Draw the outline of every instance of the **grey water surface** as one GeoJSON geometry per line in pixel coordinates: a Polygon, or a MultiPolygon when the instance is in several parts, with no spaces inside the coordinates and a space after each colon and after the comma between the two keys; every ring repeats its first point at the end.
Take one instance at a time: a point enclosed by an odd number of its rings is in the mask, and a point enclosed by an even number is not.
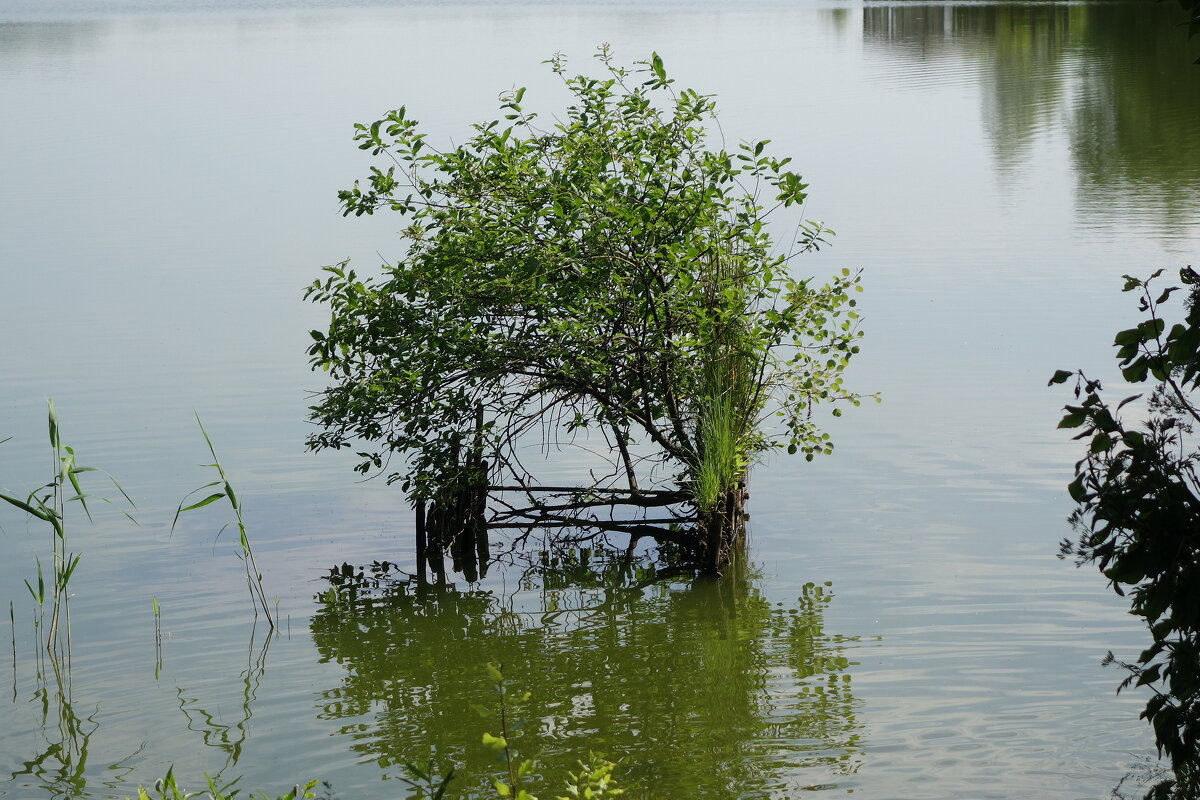
{"type": "Polygon", "coordinates": [[[1171,5],[1142,2],[1053,3],[785,2],[623,3],[47,2],[0,1],[0,438],[0,490],[27,490],[49,478],[44,399],[51,396],[79,460],[112,472],[138,504],[136,526],[109,508],[71,522],[69,537],[83,557],[73,581],[71,668],[56,679],[36,648],[33,605],[23,584],[49,549],[49,534],[11,509],[0,511],[0,608],[13,602],[14,636],[0,635],[0,716],[0,797],[125,798],[173,766],[183,785],[200,788],[206,773],[276,795],[309,778],[328,779],[341,799],[401,797],[404,760],[466,764],[457,791],[478,796],[489,764],[470,702],[488,703],[482,663],[507,660],[513,685],[533,691],[531,725],[549,777],[595,748],[614,758],[633,798],[736,798],[851,794],[874,799],[1101,798],[1154,752],[1136,691],[1115,697],[1120,672],[1099,665],[1106,651],[1134,658],[1146,637],[1097,573],[1055,560],[1071,506],[1065,488],[1081,448],[1055,427],[1065,391],[1045,386],[1054,369],[1084,366],[1119,389],[1110,336],[1137,316],[1120,276],[1187,265],[1200,246],[1200,75],[1171,5]],[[678,82],[718,96],[725,140],[770,138],[812,185],[805,213],[838,231],[833,247],[798,261],[796,270],[818,275],[861,267],[866,338],[849,383],[885,398],[829,421],[837,452],[813,462],[776,457],[752,473],[750,566],[718,587],[671,585],[616,602],[600,588],[536,592],[504,572],[424,606],[403,598],[349,615],[316,600],[332,564],[411,560],[412,517],[397,487],[357,480],[353,454],[305,453],[306,406],[324,378],[309,371],[304,348],[324,313],[300,298],[321,267],[348,257],[364,272],[399,250],[395,218],[341,218],[335,192],[366,172],[370,160],[351,143],[352,126],[404,103],[436,142],[462,141],[471,123],[496,117],[499,92],[528,85],[527,103],[551,115],[564,96],[542,61],[560,50],[582,71],[602,41],[625,63],[659,52],[678,82]],[[280,630],[273,638],[253,619],[235,539],[219,503],[170,523],[183,494],[211,479],[194,412],[201,416],[240,495],[280,630]],[[151,600],[161,607],[161,666],[151,600]]]}

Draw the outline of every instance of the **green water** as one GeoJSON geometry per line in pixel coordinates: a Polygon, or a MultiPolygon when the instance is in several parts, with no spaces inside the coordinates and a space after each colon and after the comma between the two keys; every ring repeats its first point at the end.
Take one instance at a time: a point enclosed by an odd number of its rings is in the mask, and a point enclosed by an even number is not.
{"type": "MultiPolygon", "coordinates": [[[[280,794],[299,780],[328,779],[341,800],[404,796],[402,763],[417,759],[460,770],[456,791],[478,796],[497,766],[480,737],[496,725],[471,707],[495,705],[482,665],[502,661],[514,692],[530,691],[517,743],[552,789],[589,749],[619,760],[617,775],[635,798],[783,798],[808,793],[900,800],[1103,796],[1154,752],[1136,691],[1114,696],[1119,675],[1098,665],[1106,651],[1133,658],[1146,638],[1099,576],[1053,559],[1071,505],[1064,489],[1080,448],[1054,427],[1065,397],[1044,385],[1055,369],[1083,366],[1120,391],[1108,343],[1137,314],[1120,292],[1121,274],[1194,263],[1200,244],[1200,71],[1172,3],[804,3],[382,4],[10,0],[0,11],[0,440],[0,490],[25,491],[46,477],[45,396],[56,399],[65,438],[84,462],[112,471],[136,500],[138,527],[106,508],[68,528],[82,562],[71,582],[73,644],[70,662],[40,655],[25,581],[50,549],[46,532],[8,508],[0,513],[0,652],[6,652],[0,719],[0,797],[121,799],[173,766],[186,787],[214,779],[280,794]],[[404,103],[438,141],[461,141],[470,122],[495,116],[497,93],[521,83],[530,106],[551,113],[561,98],[539,61],[562,49],[580,69],[600,41],[630,62],[656,49],[682,84],[717,94],[726,141],[770,137],[812,184],[806,213],[839,232],[832,247],[796,262],[804,275],[863,268],[864,350],[848,375],[852,390],[882,392],[886,402],[828,421],[838,451],[811,464],[779,457],[751,472],[750,546],[744,567],[715,583],[666,582],[624,592],[613,574],[567,563],[542,584],[518,566],[492,569],[486,582],[417,595],[397,586],[366,598],[325,600],[329,567],[387,559],[412,569],[412,513],[395,487],[354,480],[352,455],[304,453],[308,396],[323,385],[306,364],[307,331],[325,320],[299,297],[321,266],[350,256],[361,270],[396,254],[395,219],[341,219],[334,194],[368,169],[350,127],[404,103]],[[211,478],[193,411],[199,411],[241,499],[278,631],[255,625],[236,542],[218,503],[170,524],[182,496],[211,478]],[[160,605],[161,646],[156,646],[152,597],[160,605]]],[[[554,452],[538,470],[549,483],[585,479],[593,460],[554,452]]]]}

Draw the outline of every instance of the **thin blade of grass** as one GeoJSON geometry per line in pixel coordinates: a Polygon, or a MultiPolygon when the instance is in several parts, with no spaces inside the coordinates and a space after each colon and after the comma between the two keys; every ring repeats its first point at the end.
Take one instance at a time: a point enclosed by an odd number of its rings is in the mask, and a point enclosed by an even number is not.
{"type": "Polygon", "coordinates": [[[63,447],[68,456],[62,459],[62,470],[77,495],[63,502],[79,501],[89,521],[94,523],[86,498],[90,497],[82,489],[77,477],[79,472],[89,470],[89,468],[81,468],[76,465],[74,451],[70,446],[63,447]]]}
{"type": "MultiPolygon", "coordinates": [[[[103,470],[99,470],[107,477],[118,490],[130,505],[131,507],[136,508],[136,505],[132,499],[117,480],[110,474],[103,470]]],[[[94,468],[86,468],[89,469],[96,469],[94,468]]]]}
{"type": "Polygon", "coordinates": [[[212,466],[216,467],[219,471],[221,469],[218,456],[215,452],[215,448],[197,412],[195,412],[196,419],[206,443],[215,462],[212,466]]]}
{"type": "Polygon", "coordinates": [[[218,532],[214,538],[214,545],[213,550],[215,554],[217,541],[218,541],[221,534],[228,528],[231,523],[226,523],[218,532]]]}
{"type": "Polygon", "coordinates": [[[442,800],[454,775],[454,770],[452,767],[442,780],[433,797],[432,800],[442,800]]]}
{"type": "Polygon", "coordinates": [[[35,554],[35,560],[37,567],[37,578],[38,590],[35,592],[28,580],[25,580],[25,584],[36,602],[40,605],[44,604],[45,594],[45,586],[43,572],[40,560],[35,554]]]}
{"type": "Polygon", "coordinates": [[[60,589],[65,590],[66,587],[81,558],[81,554],[73,554],[73,558],[65,569],[60,577],[60,589]]]}

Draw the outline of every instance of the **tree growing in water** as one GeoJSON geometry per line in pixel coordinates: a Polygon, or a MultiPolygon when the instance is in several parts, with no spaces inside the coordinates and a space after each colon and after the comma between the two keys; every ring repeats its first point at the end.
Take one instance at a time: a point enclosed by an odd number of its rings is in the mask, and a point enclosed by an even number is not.
{"type": "Polygon", "coordinates": [[[812,456],[832,449],[828,437],[812,423],[816,404],[861,401],[843,387],[842,374],[861,337],[854,308],[860,278],[847,270],[823,284],[791,278],[788,265],[799,254],[822,246],[827,231],[819,224],[798,222],[796,240],[781,252],[764,227],[768,217],[802,206],[807,185],[760,141],[741,144],[734,152],[707,149],[704,122],[716,113],[713,98],[675,87],[657,54],[633,70],[617,66],[602,47],[603,77],[569,76],[561,55],[548,61],[572,97],[561,119],[546,127],[524,106],[524,88],[501,96],[503,119],[475,125],[465,145],[436,151],[403,107],[370,125],[355,125],[359,147],[390,162],[340,194],[345,215],[391,210],[405,217],[406,252],[377,279],[362,279],[343,261],[306,293],[333,311],[328,331],[313,331],[312,361],[333,378],[310,415],[322,430],[309,439],[311,449],[344,448],[366,441],[358,470],[383,472],[418,501],[434,498],[457,481],[531,486],[532,473],[520,456],[530,434],[555,447],[605,438],[613,469],[547,513],[522,516],[522,520],[577,524],[580,511],[622,502],[644,507],[684,504],[699,522],[691,528],[640,526],[625,531],[679,544],[710,570],[718,570],[740,533],[746,471],[755,457],[775,447],[812,456]],[[406,465],[393,471],[390,457],[400,454],[406,465]]]}

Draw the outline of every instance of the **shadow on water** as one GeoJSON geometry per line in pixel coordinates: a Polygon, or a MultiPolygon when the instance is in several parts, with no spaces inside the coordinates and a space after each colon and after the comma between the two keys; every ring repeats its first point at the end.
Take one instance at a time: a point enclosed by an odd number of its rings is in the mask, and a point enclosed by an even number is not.
{"type": "Polygon", "coordinates": [[[852,786],[863,755],[847,651],[856,640],[826,632],[823,612],[833,597],[829,585],[808,584],[794,603],[771,604],[763,597],[753,570],[742,564],[711,581],[629,590],[620,569],[581,570],[587,551],[578,559],[557,560],[545,570],[539,589],[511,596],[387,582],[382,568],[355,574],[318,598],[321,604],[310,625],[320,656],[345,668],[339,684],[321,692],[319,716],[340,722],[339,733],[364,763],[378,762],[386,778],[402,777],[405,762],[431,760],[435,768],[457,767],[455,791],[469,797],[487,796],[484,777],[496,773],[495,757],[479,743],[492,721],[481,719],[476,708],[493,706],[495,696],[484,674],[487,662],[502,663],[511,688],[531,691],[524,729],[514,743],[523,754],[539,757],[548,787],[557,788],[564,773],[591,750],[619,762],[619,777],[628,797],[750,798],[785,797],[799,791],[852,786]]]}
{"type": "Polygon", "coordinates": [[[980,89],[983,125],[1001,175],[1024,165],[1038,137],[1066,130],[1076,182],[1075,207],[1081,223],[1102,226],[1137,219],[1165,238],[1175,238],[1199,223],[1195,210],[1200,194],[1200,119],[1193,111],[1200,106],[1200,67],[1191,65],[1200,48],[1181,25],[1186,16],[1176,3],[1121,2],[1080,4],[867,5],[863,11],[863,41],[877,53],[900,59],[894,78],[910,86],[960,81],[967,74],[980,89]]]}

